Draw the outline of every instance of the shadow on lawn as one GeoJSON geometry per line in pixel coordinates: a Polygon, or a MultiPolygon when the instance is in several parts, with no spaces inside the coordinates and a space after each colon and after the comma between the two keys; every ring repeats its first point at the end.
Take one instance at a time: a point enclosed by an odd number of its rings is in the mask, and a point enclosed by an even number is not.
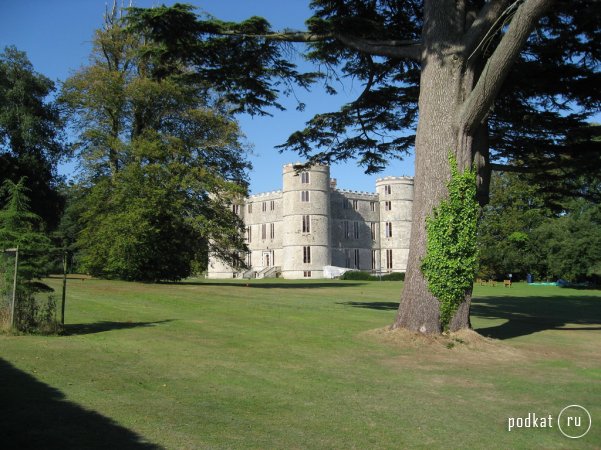
{"type": "Polygon", "coordinates": [[[64,335],[80,335],[91,334],[109,331],[127,329],[142,327],[148,327],[170,322],[173,320],[161,320],[163,321],[147,322],[122,322],[102,321],[93,323],[77,324],[66,324],[64,327],[64,335]]]}
{"type": "Polygon", "coordinates": [[[396,310],[400,307],[398,302],[354,302],[350,301],[348,302],[340,302],[336,304],[351,306],[358,308],[362,308],[380,310],[396,310]]]}
{"type": "Polygon", "coordinates": [[[356,287],[367,283],[348,283],[332,282],[302,283],[304,282],[288,283],[258,282],[254,280],[248,280],[250,281],[230,282],[215,282],[211,281],[207,282],[179,282],[163,283],[166,284],[187,285],[210,286],[228,286],[248,288],[271,289],[304,289],[327,288],[333,288],[356,287]]]}
{"type": "Polygon", "coordinates": [[[105,449],[109,448],[126,449],[162,449],[158,445],[145,441],[143,437],[128,429],[123,427],[111,419],[66,400],[62,392],[41,382],[0,358],[0,397],[1,401],[0,416],[0,437],[1,447],[7,449],[105,449]]]}
{"type": "Polygon", "coordinates": [[[595,296],[565,296],[559,295],[550,297],[487,297],[475,300],[471,309],[472,317],[481,317],[489,319],[504,319],[508,322],[495,326],[475,329],[482,335],[498,339],[507,339],[546,330],[601,330],[601,297],[595,296]],[[565,326],[572,323],[577,326],[565,326]]]}
{"type": "MultiPolygon", "coordinates": [[[[510,297],[506,296],[478,298],[474,299],[471,309],[471,316],[489,319],[506,319],[503,324],[474,330],[485,336],[497,339],[507,339],[546,330],[601,330],[601,296],[569,296],[559,295],[550,297],[510,297]],[[570,323],[576,326],[565,326],[570,323]]],[[[398,310],[399,302],[349,302],[337,303],[339,304],[359,308],[364,308],[378,310],[398,310]]]]}

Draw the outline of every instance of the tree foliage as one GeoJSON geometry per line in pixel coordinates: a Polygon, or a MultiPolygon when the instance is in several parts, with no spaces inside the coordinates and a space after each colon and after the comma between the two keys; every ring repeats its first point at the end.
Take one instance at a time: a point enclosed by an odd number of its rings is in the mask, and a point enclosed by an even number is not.
{"type": "Polygon", "coordinates": [[[508,173],[501,173],[493,176],[491,184],[491,199],[489,204],[483,208],[482,217],[478,231],[478,242],[480,249],[480,276],[484,278],[506,278],[510,272],[517,279],[530,273],[537,277],[546,276],[546,269],[544,261],[541,257],[539,244],[533,239],[533,232],[548,218],[553,217],[552,211],[546,206],[545,198],[539,193],[540,189],[534,181],[523,175],[508,173]]]}
{"type": "MultiPolygon", "coordinates": [[[[32,210],[37,214],[53,229],[58,223],[62,207],[62,201],[57,188],[56,166],[59,160],[66,152],[62,139],[62,123],[57,106],[45,99],[54,91],[54,84],[51,80],[35,71],[24,53],[19,51],[14,47],[6,47],[0,54],[0,183],[8,179],[17,184],[21,178],[25,177],[30,193],[32,210]]],[[[0,196],[0,201],[6,199],[0,196]]]]}
{"type": "Polygon", "coordinates": [[[601,205],[590,202],[584,199],[578,199],[570,202],[562,215],[556,218],[547,220],[532,232],[532,239],[539,248],[538,253],[546,265],[548,277],[554,279],[559,278],[574,282],[591,280],[599,283],[601,279],[601,205]]]}
{"type": "Polygon", "coordinates": [[[153,55],[160,50],[143,31],[124,30],[121,15],[108,16],[105,28],[97,32],[91,65],[80,70],[64,83],[61,99],[79,133],[76,147],[82,159],[83,175],[78,188],[85,208],[74,206],[72,211],[83,226],[76,245],[81,249],[80,261],[84,269],[95,275],[133,280],[174,280],[189,276],[194,260],[206,261],[207,252],[211,251],[227,261],[239,261],[238,252],[245,248],[241,236],[242,221],[228,207],[237,197],[245,195],[247,163],[239,129],[228,112],[213,100],[213,93],[202,80],[197,80],[185,67],[185,61],[173,56],[168,63],[153,55]]]}
{"type": "Polygon", "coordinates": [[[21,178],[16,184],[10,180],[5,180],[2,188],[7,200],[0,212],[0,250],[19,247],[22,257],[19,272],[20,279],[28,281],[40,277],[45,274],[51,248],[51,241],[43,231],[43,224],[41,218],[31,211],[25,177],[21,178]]]}
{"type": "Polygon", "coordinates": [[[537,279],[556,280],[560,278],[571,281],[598,280],[601,261],[601,227],[599,227],[600,211],[599,204],[586,198],[563,198],[560,206],[554,204],[552,209],[546,206],[548,200],[533,179],[515,174],[500,174],[493,177],[491,188],[491,203],[484,208],[478,234],[478,241],[480,249],[480,276],[487,278],[503,278],[512,272],[514,279],[525,278],[529,272],[537,279]]]}

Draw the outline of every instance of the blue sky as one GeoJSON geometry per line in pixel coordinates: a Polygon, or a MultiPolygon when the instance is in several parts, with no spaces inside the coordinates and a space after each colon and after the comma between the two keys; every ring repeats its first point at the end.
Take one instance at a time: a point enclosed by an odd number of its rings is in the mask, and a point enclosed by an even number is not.
{"type": "MultiPolygon", "coordinates": [[[[54,80],[64,80],[76,69],[87,63],[94,30],[101,26],[106,4],[105,0],[0,0],[0,47],[15,45],[18,49],[26,52],[36,70],[54,80]]],[[[284,163],[299,161],[299,156],[291,152],[281,154],[273,147],[284,142],[292,132],[302,128],[305,122],[316,113],[332,111],[342,104],[353,99],[362,88],[358,83],[348,79],[337,97],[328,96],[319,88],[310,93],[298,89],[296,95],[308,105],[304,112],[295,111],[295,101],[284,99],[283,104],[290,107],[285,112],[273,111],[273,117],[259,117],[239,116],[239,121],[248,141],[254,147],[250,158],[254,167],[250,174],[251,192],[255,193],[281,189],[281,167],[284,163]]],[[[305,20],[310,16],[309,0],[207,0],[188,2],[221,19],[236,21],[245,19],[253,15],[264,16],[276,30],[286,28],[303,29],[305,20]]],[[[403,161],[393,161],[385,171],[377,175],[368,176],[352,162],[336,164],[331,169],[333,177],[337,178],[339,187],[363,191],[374,191],[376,178],[389,175],[413,175],[413,158],[407,158],[403,161]]],[[[136,0],[133,5],[143,7],[175,3],[168,1],[160,2],[144,0],[136,0]]],[[[73,173],[74,164],[64,164],[61,168],[62,173],[69,175],[73,173]]]]}

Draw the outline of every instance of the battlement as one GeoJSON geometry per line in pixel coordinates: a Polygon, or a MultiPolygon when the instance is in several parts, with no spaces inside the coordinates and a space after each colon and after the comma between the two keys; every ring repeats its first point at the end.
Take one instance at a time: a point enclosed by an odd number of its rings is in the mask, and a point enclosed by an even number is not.
{"type": "Polygon", "coordinates": [[[283,195],[281,190],[277,190],[275,191],[266,192],[254,194],[246,198],[246,201],[258,199],[261,199],[272,196],[279,196],[283,195]]]}
{"type": "Polygon", "coordinates": [[[378,178],[375,183],[392,182],[396,181],[401,182],[406,182],[413,183],[413,177],[404,175],[402,176],[387,176],[382,178],[378,178]]]}
{"type": "Polygon", "coordinates": [[[347,194],[365,196],[375,199],[379,198],[377,193],[362,191],[358,191],[346,189],[335,189],[336,192],[343,194],[347,194]]]}

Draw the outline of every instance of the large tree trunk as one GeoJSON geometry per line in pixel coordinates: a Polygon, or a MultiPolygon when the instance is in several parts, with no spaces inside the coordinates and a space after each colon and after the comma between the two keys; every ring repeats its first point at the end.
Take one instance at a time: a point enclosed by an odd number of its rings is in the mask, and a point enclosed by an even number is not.
{"type": "MultiPolygon", "coordinates": [[[[449,153],[453,151],[462,170],[472,165],[474,140],[457,121],[458,111],[464,96],[465,90],[471,88],[473,77],[466,73],[458,41],[463,27],[453,1],[442,2],[427,2],[425,16],[428,20],[424,25],[424,46],[420,86],[419,109],[420,113],[415,146],[415,170],[413,211],[408,266],[399,309],[393,328],[400,327],[423,333],[441,333],[439,302],[430,292],[421,270],[421,266],[426,247],[425,219],[447,194],[447,184],[450,178],[449,153]]],[[[469,309],[471,293],[467,293],[465,300],[460,306],[450,324],[451,330],[469,327],[469,309]]]]}

